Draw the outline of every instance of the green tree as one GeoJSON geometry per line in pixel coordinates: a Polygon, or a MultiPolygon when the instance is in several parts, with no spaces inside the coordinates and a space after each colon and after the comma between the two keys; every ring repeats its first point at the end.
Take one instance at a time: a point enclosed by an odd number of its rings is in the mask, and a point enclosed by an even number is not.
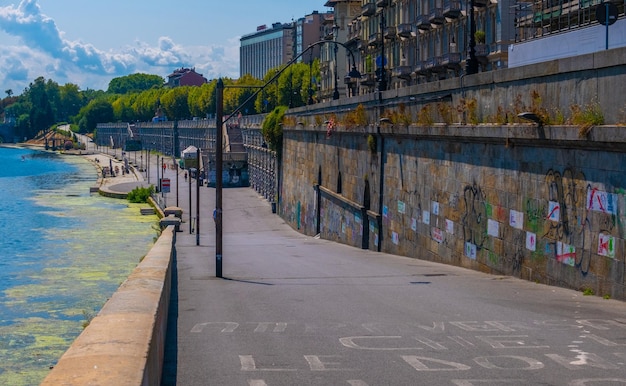
{"type": "Polygon", "coordinates": [[[120,95],[112,102],[112,106],[115,118],[116,121],[127,122],[132,122],[136,120],[136,117],[132,106],[134,102],[139,94],[137,93],[131,93],[133,94],[120,95]]]}
{"type": "Polygon", "coordinates": [[[257,95],[255,102],[255,108],[257,112],[261,113],[265,113],[273,110],[278,104],[278,91],[278,87],[275,81],[271,83],[267,84],[270,79],[274,77],[278,72],[280,68],[277,67],[269,70],[264,77],[263,83],[268,85],[257,95]]]}
{"type": "Polygon", "coordinates": [[[44,77],[38,77],[34,82],[30,84],[27,94],[30,101],[31,107],[29,114],[29,119],[30,123],[29,128],[29,132],[25,133],[25,137],[32,138],[36,136],[39,131],[46,131],[54,124],[55,120],[51,104],[47,92],[47,86],[44,77]]]}
{"type": "Polygon", "coordinates": [[[187,119],[191,117],[188,104],[188,96],[191,86],[182,86],[178,87],[172,88],[161,96],[160,101],[165,113],[170,120],[178,120],[187,119]]]}
{"type": "Polygon", "coordinates": [[[262,134],[270,149],[276,151],[278,158],[281,158],[283,133],[282,128],[282,121],[288,108],[287,106],[278,106],[270,113],[264,119],[262,126],[262,134]]]}
{"type": "Polygon", "coordinates": [[[251,97],[254,93],[258,91],[258,87],[263,85],[262,81],[247,74],[234,81],[235,88],[226,88],[224,98],[224,110],[227,114],[233,112],[236,108],[241,106],[241,113],[247,115],[256,113],[255,103],[255,99],[250,100],[245,106],[242,106],[246,100],[251,97]]]}
{"type": "Polygon", "coordinates": [[[81,133],[89,132],[95,130],[98,123],[112,122],[115,118],[114,115],[113,108],[110,102],[104,99],[97,99],[91,101],[88,105],[81,110],[83,118],[79,123],[79,128],[81,133]]]}
{"type": "Polygon", "coordinates": [[[191,116],[204,118],[208,115],[214,115],[216,111],[215,89],[218,80],[214,80],[199,87],[194,87],[190,89],[188,96],[188,103],[191,116]]]}
{"type": "Polygon", "coordinates": [[[107,92],[115,94],[126,94],[128,93],[145,91],[154,88],[161,88],[164,83],[164,79],[157,75],[152,75],[141,73],[137,73],[131,75],[115,78],[110,81],[107,92]]]}
{"type": "Polygon", "coordinates": [[[143,122],[150,121],[154,116],[157,108],[160,103],[160,99],[166,90],[164,89],[152,89],[138,94],[132,105],[133,111],[135,115],[135,119],[143,122]]]}
{"type": "Polygon", "coordinates": [[[77,114],[83,106],[83,97],[78,85],[70,83],[68,83],[59,88],[60,94],[60,104],[61,120],[67,121],[71,121],[73,117],[77,114]]]}

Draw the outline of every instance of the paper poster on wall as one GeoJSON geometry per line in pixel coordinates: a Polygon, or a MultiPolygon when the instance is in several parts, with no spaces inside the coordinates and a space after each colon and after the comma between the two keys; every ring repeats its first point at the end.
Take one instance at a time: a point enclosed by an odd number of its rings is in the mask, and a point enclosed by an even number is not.
{"type": "Polygon", "coordinates": [[[494,237],[499,237],[499,222],[496,221],[491,219],[488,219],[488,228],[487,226],[488,235],[494,237]]]}
{"type": "Polygon", "coordinates": [[[341,223],[341,228],[342,234],[345,234],[346,232],[346,223],[344,222],[341,223]]]}
{"type": "Polygon", "coordinates": [[[553,201],[549,201],[549,210],[548,219],[552,221],[557,221],[557,223],[560,219],[560,206],[558,202],[553,201]]]}
{"type": "Polygon", "coordinates": [[[609,214],[613,214],[613,215],[617,213],[617,195],[597,190],[598,189],[592,189],[587,191],[587,209],[598,211],[609,214]]]}
{"type": "Polygon", "coordinates": [[[561,242],[557,242],[556,250],[556,257],[558,261],[566,265],[573,266],[575,265],[575,248],[573,245],[569,245],[561,242]]]}
{"type": "Polygon", "coordinates": [[[370,233],[374,233],[376,228],[376,226],[375,222],[370,220],[369,223],[369,229],[370,233]]]}
{"type": "Polygon", "coordinates": [[[401,201],[398,201],[398,211],[400,214],[404,214],[405,212],[405,203],[401,201]]]}
{"type": "Polygon", "coordinates": [[[430,212],[426,211],[423,211],[422,216],[422,220],[424,224],[430,224],[430,212]]]}
{"type": "Polygon", "coordinates": [[[433,215],[439,215],[440,213],[440,209],[439,202],[433,201],[432,202],[432,211],[433,215]]]}
{"type": "Polygon", "coordinates": [[[600,255],[609,257],[614,258],[615,256],[615,240],[613,236],[600,233],[598,239],[598,249],[597,253],[600,255]]]}
{"type": "Polygon", "coordinates": [[[411,228],[413,231],[417,231],[417,219],[415,218],[411,218],[411,228]]]}
{"type": "Polygon", "coordinates": [[[377,246],[378,246],[379,242],[379,237],[377,233],[374,236],[374,245],[377,246]]]}
{"type": "Polygon", "coordinates": [[[454,223],[452,220],[448,219],[446,219],[446,232],[450,234],[454,234],[454,223]]]}
{"type": "Polygon", "coordinates": [[[388,208],[387,206],[383,206],[383,217],[386,218],[388,217],[388,208]]]}
{"type": "Polygon", "coordinates": [[[530,232],[526,232],[526,248],[532,251],[535,251],[536,249],[536,236],[534,233],[530,232]]]}
{"type": "Polygon", "coordinates": [[[392,242],[396,245],[400,244],[399,243],[399,234],[396,232],[392,232],[392,242]]]}
{"type": "Polygon", "coordinates": [[[477,250],[476,245],[473,244],[469,242],[466,242],[465,245],[465,255],[469,258],[473,260],[477,259],[476,258],[477,250]]]}
{"type": "Polygon", "coordinates": [[[509,216],[509,225],[517,229],[523,229],[523,214],[524,213],[513,210],[511,210],[509,216]]]}
{"type": "Polygon", "coordinates": [[[434,240],[439,243],[442,243],[444,239],[442,230],[438,228],[433,227],[431,230],[433,240],[434,240]]]}

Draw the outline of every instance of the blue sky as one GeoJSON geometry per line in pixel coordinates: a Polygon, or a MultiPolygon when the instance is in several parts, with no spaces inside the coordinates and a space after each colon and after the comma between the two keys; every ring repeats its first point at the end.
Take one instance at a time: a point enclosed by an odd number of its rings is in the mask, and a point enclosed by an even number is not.
{"type": "Polygon", "coordinates": [[[243,35],[255,32],[257,26],[281,22],[285,23],[316,11],[325,12],[331,9],[324,6],[327,0],[191,0],[179,2],[155,0],[0,0],[0,96],[5,97],[5,90],[10,89],[18,96],[37,77],[42,76],[60,84],[75,83],[83,90],[88,88],[106,90],[111,79],[139,72],[160,75],[164,78],[176,68],[193,67],[209,79],[223,76],[235,78],[239,77],[239,38],[243,35]]]}

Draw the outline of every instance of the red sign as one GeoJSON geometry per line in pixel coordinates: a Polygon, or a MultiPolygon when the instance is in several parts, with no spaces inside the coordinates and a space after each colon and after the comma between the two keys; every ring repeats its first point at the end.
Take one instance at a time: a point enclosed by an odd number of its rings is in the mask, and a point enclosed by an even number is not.
{"type": "Polygon", "coordinates": [[[170,179],[168,178],[162,178],[161,181],[161,189],[163,193],[169,193],[170,191],[170,179]]]}

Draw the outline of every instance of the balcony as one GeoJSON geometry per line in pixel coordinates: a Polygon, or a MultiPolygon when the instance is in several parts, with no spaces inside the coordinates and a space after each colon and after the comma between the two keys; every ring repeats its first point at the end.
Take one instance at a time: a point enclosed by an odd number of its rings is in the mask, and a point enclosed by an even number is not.
{"type": "Polygon", "coordinates": [[[476,44],[475,49],[475,56],[478,57],[487,57],[489,54],[489,49],[488,45],[484,44],[476,44]]]}
{"type": "Polygon", "coordinates": [[[414,70],[415,74],[419,76],[427,76],[431,73],[430,72],[426,67],[425,62],[418,62],[415,67],[414,70]]]}
{"type": "Polygon", "coordinates": [[[461,53],[455,52],[453,53],[448,53],[443,55],[438,58],[439,63],[441,66],[445,66],[448,68],[455,69],[453,68],[458,68],[461,62],[461,53]]]}
{"type": "Polygon", "coordinates": [[[396,36],[396,27],[392,26],[389,26],[385,28],[384,34],[384,38],[387,39],[394,39],[396,36]]]}
{"type": "Polygon", "coordinates": [[[374,86],[376,83],[375,73],[371,72],[366,74],[361,78],[360,84],[363,86],[374,86]]]}
{"type": "Polygon", "coordinates": [[[431,24],[440,25],[444,23],[445,22],[445,18],[443,12],[443,8],[435,8],[431,10],[429,17],[429,21],[431,24]]]}
{"type": "Polygon", "coordinates": [[[366,3],[368,4],[364,4],[361,9],[361,15],[363,16],[367,16],[367,17],[375,15],[377,8],[376,9],[376,4],[372,3],[366,3]]]}
{"type": "Polygon", "coordinates": [[[392,76],[395,77],[406,80],[410,80],[411,78],[412,72],[412,68],[409,66],[399,66],[392,69],[392,76]]]}
{"type": "Polygon", "coordinates": [[[380,8],[389,6],[391,1],[389,0],[376,0],[376,6],[380,8]]]}
{"type": "Polygon", "coordinates": [[[448,1],[447,1],[444,7],[444,15],[446,18],[450,18],[454,19],[459,17],[461,14],[461,1],[459,0],[450,0],[448,1]]]}
{"type": "Polygon", "coordinates": [[[440,57],[434,57],[430,58],[425,61],[425,68],[430,71],[433,72],[443,72],[447,71],[447,66],[442,64],[442,56],[438,56],[440,57]]]}
{"type": "Polygon", "coordinates": [[[434,70],[438,64],[438,58],[434,57],[431,57],[424,61],[422,64],[425,70],[430,71],[434,71],[434,70]]]}
{"type": "Polygon", "coordinates": [[[420,30],[427,31],[431,29],[431,26],[428,15],[421,15],[416,18],[416,27],[420,30]]]}
{"type": "Polygon", "coordinates": [[[397,35],[403,38],[411,38],[412,36],[412,25],[409,23],[402,23],[404,24],[399,24],[397,27],[397,35]]]}
{"type": "Polygon", "coordinates": [[[374,47],[378,47],[380,45],[381,41],[380,37],[378,33],[372,33],[374,34],[370,34],[368,41],[368,46],[374,47]]]}

